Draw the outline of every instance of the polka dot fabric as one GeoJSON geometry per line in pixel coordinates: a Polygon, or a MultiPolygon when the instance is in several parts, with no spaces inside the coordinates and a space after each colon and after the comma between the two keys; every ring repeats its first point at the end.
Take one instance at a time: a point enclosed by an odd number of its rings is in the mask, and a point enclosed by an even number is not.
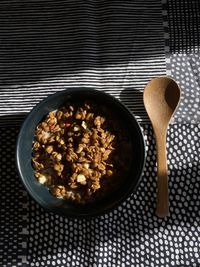
{"type": "Polygon", "coordinates": [[[180,105],[175,116],[175,121],[179,123],[199,123],[200,121],[200,67],[199,54],[172,54],[170,57],[170,63],[171,75],[179,84],[182,90],[181,100],[180,105]]]}
{"type": "Polygon", "coordinates": [[[199,1],[179,0],[174,1],[172,0],[162,0],[165,4],[163,6],[166,22],[167,27],[164,28],[166,39],[165,41],[166,61],[167,74],[175,79],[181,87],[182,91],[181,100],[180,105],[175,116],[175,122],[180,123],[191,123],[195,124],[200,122],[200,56],[200,43],[199,32],[200,28],[199,17],[200,8],[199,1]]]}
{"type": "Polygon", "coordinates": [[[10,128],[0,128],[0,266],[3,267],[26,266],[25,263],[26,254],[27,238],[27,194],[23,187],[21,182],[16,172],[15,165],[15,146],[18,129],[12,127],[10,128]]]}
{"type": "Polygon", "coordinates": [[[200,251],[200,213],[199,209],[200,205],[200,168],[199,164],[200,146],[200,125],[177,125],[175,124],[170,126],[167,139],[169,174],[170,210],[170,217],[164,219],[160,219],[155,216],[156,194],[156,163],[155,142],[150,124],[143,126],[143,130],[147,147],[147,159],[143,176],[138,188],[123,204],[113,211],[101,217],[88,220],[69,219],[48,213],[36,204],[33,200],[29,200],[29,206],[28,229],[29,233],[27,242],[28,246],[27,254],[28,266],[54,266],[58,267],[63,266],[90,266],[94,267],[125,266],[139,266],[145,267],[152,266],[175,267],[186,266],[194,267],[200,266],[200,259],[199,255],[200,251]]]}

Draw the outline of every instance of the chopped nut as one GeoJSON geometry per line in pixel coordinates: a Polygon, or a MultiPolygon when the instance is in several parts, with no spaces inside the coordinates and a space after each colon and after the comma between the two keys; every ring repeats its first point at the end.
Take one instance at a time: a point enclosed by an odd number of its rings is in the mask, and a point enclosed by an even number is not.
{"type": "Polygon", "coordinates": [[[83,174],[79,174],[77,177],[77,182],[82,184],[85,185],[86,183],[86,178],[83,174]]]}
{"type": "Polygon", "coordinates": [[[42,184],[44,184],[47,180],[47,179],[44,175],[40,174],[40,176],[38,178],[38,182],[42,184]]]}
{"type": "Polygon", "coordinates": [[[80,128],[77,124],[76,126],[74,126],[73,130],[76,132],[80,130],[80,128]]]}
{"type": "Polygon", "coordinates": [[[85,169],[89,169],[90,165],[89,163],[84,163],[83,166],[85,169]]]}
{"type": "Polygon", "coordinates": [[[87,125],[85,121],[82,121],[81,126],[85,129],[87,129],[87,125]]]}
{"type": "Polygon", "coordinates": [[[43,133],[43,137],[46,139],[47,139],[51,136],[49,132],[44,131],[43,133]]]}

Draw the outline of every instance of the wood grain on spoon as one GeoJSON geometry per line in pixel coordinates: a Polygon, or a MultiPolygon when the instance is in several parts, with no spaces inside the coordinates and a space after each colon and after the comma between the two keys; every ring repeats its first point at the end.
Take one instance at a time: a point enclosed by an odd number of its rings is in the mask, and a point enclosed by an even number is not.
{"type": "Polygon", "coordinates": [[[180,89],[176,82],[172,79],[168,77],[159,77],[153,79],[149,82],[145,88],[144,93],[144,104],[149,117],[151,121],[155,136],[156,141],[157,159],[157,177],[158,175],[157,184],[158,191],[157,194],[157,203],[156,214],[160,217],[164,217],[169,215],[168,185],[167,166],[166,144],[167,130],[168,126],[171,118],[175,111],[179,103],[180,99],[180,89]]]}

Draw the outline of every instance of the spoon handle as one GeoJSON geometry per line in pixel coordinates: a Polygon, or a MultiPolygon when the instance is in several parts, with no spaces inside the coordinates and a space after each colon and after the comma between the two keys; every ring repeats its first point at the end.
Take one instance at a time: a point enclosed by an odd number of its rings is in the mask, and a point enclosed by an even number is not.
{"type": "Polygon", "coordinates": [[[166,131],[159,131],[159,135],[155,133],[156,140],[157,158],[157,200],[156,215],[161,218],[165,217],[169,215],[169,206],[168,187],[168,183],[167,166],[166,145],[166,131]]]}

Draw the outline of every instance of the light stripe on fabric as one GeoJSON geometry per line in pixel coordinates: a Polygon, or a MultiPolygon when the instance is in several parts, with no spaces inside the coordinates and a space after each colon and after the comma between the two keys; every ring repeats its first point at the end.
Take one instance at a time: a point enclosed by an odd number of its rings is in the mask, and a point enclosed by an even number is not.
{"type": "Polygon", "coordinates": [[[142,97],[143,88],[151,78],[166,74],[165,55],[165,47],[163,27],[162,6],[159,1],[142,0],[130,1],[50,1],[1,1],[0,26],[0,125],[11,124],[23,120],[22,114],[26,114],[40,101],[48,95],[68,88],[81,87],[88,87],[107,92],[122,101],[136,116],[139,122],[149,122],[143,106],[142,97]]]}

